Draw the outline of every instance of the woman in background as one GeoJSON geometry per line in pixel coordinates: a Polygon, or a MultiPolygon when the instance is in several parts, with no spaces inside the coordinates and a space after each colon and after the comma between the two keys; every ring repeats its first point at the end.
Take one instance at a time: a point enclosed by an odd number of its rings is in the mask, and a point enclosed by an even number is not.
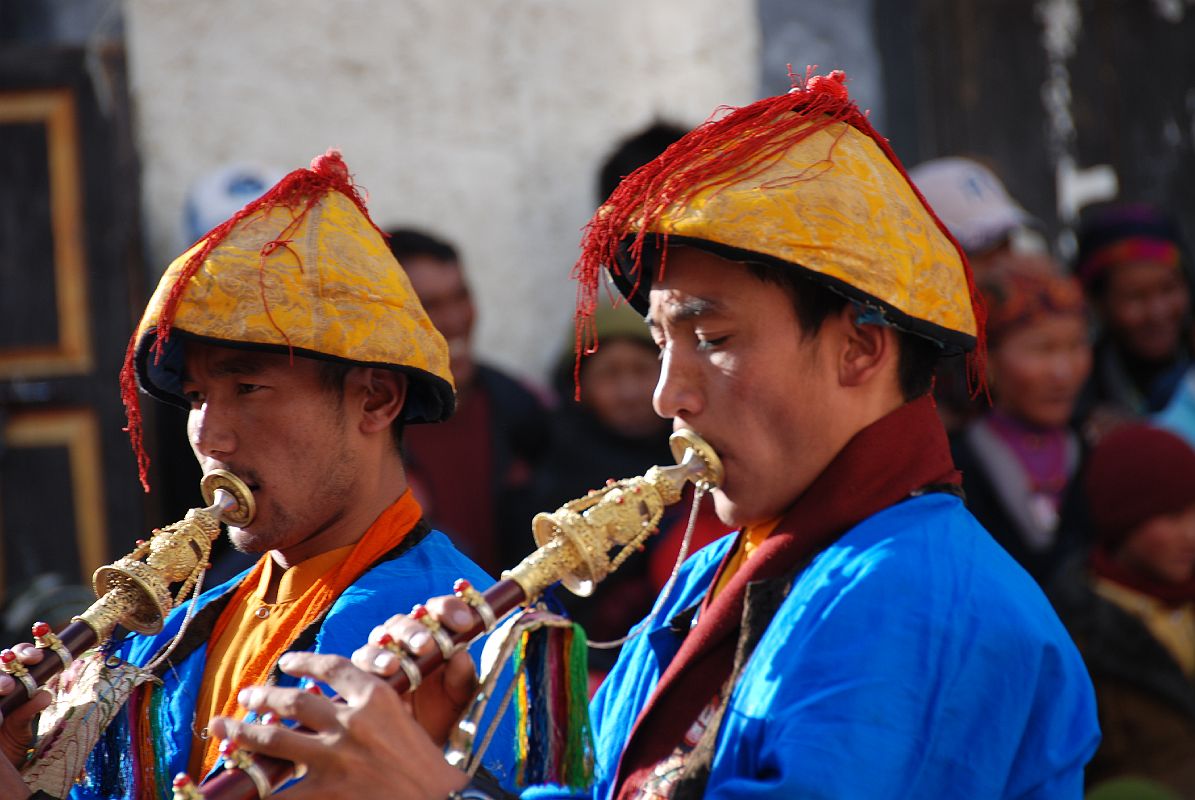
{"type": "Polygon", "coordinates": [[[1082,544],[1082,502],[1075,481],[1084,452],[1077,434],[1068,426],[1080,392],[1088,376],[1092,359],[1083,297],[1077,282],[1060,274],[1053,262],[1041,255],[1012,255],[979,281],[988,309],[988,371],[992,408],[957,435],[951,443],[956,464],[962,472],[967,506],[997,541],[1040,583],[1045,583],[1067,555],[1082,544]]]}
{"type": "Polygon", "coordinates": [[[1078,409],[1088,441],[1093,443],[1115,424],[1155,413],[1167,407],[1190,364],[1191,306],[1190,276],[1185,269],[1181,239],[1175,222],[1157,209],[1142,205],[1109,206],[1089,214],[1081,227],[1075,271],[1099,320],[1100,330],[1095,352],[1095,366],[1078,409]]]}
{"type": "Polygon", "coordinates": [[[1069,563],[1056,581],[1051,599],[1082,653],[1096,689],[1102,742],[1087,770],[1088,787],[1113,779],[1131,776],[1155,780],[1185,798],[1195,797],[1195,451],[1170,432],[1133,422],[1110,431],[1093,450],[1085,477],[1096,541],[1089,558],[1069,563]]]}
{"type": "MultiPolygon", "coordinates": [[[[627,305],[601,307],[593,317],[598,349],[581,361],[578,383],[574,383],[575,341],[571,327],[556,369],[554,385],[562,401],[551,417],[551,446],[537,469],[533,485],[534,510],[549,510],[604,486],[605,482],[643,474],[650,466],[674,463],[668,443],[672,423],[656,415],[651,400],[660,369],[659,354],[643,318],[627,305]],[[579,385],[579,400],[574,399],[579,385]]],[[[656,593],[647,576],[647,560],[638,554],[603,583],[603,590],[593,597],[580,598],[563,591],[558,594],[575,620],[582,624],[592,641],[619,639],[649,612],[656,593]]],[[[590,656],[591,676],[595,682],[611,667],[617,650],[592,650],[590,656]]],[[[669,508],[666,524],[680,512],[669,508]]]]}

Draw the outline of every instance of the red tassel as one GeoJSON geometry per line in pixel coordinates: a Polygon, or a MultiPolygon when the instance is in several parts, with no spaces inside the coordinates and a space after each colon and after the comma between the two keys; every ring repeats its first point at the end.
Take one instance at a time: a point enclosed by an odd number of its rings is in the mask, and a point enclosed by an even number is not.
{"type": "MultiPolygon", "coordinates": [[[[299,169],[288,174],[266,194],[248,204],[229,219],[202,236],[203,246],[190,256],[168,291],[158,320],[156,340],[151,349],[156,364],[168,339],[180,303],[190,281],[210,254],[239,222],[259,210],[286,207],[292,211],[292,221],[271,241],[263,245],[260,251],[259,280],[261,296],[268,318],[290,347],[290,338],[275,322],[266,300],[265,259],[278,248],[290,249],[290,236],[299,226],[308,213],[326,193],[336,191],[348,197],[380,235],[385,235],[373,221],[339,151],[331,149],[313,159],[309,169],[299,169]]],[[[126,410],[127,432],[137,460],[139,479],[145,491],[149,492],[148,473],[150,461],[143,445],[142,415],[139,401],[134,360],[138,337],[135,330],[128,347],[120,374],[121,395],[126,410]]]]}
{"type": "MultiPolygon", "coordinates": [[[[814,76],[810,66],[803,80],[791,74],[793,88],[788,94],[765,99],[738,109],[721,108],[707,121],[665,150],[658,158],[627,176],[585,228],[581,254],[571,274],[578,283],[576,321],[577,360],[574,375],[578,376],[581,355],[596,348],[596,341],[583,348],[591,339],[603,266],[630,278],[618,261],[618,249],[634,224],[639,228],[629,249],[636,290],[642,275],[642,254],[648,231],[672,204],[685,204],[699,192],[747,180],[764,172],[801,140],[842,121],[872,138],[905,179],[937,225],[955,247],[962,259],[977,325],[977,348],[968,356],[968,373],[974,394],[987,390],[984,374],[986,348],[984,308],[962,248],[930,208],[908,176],[886,139],[878,134],[848,95],[843,71],[814,76]]],[[[791,181],[809,180],[821,172],[810,169],[813,174],[795,175],[791,181]]]]}

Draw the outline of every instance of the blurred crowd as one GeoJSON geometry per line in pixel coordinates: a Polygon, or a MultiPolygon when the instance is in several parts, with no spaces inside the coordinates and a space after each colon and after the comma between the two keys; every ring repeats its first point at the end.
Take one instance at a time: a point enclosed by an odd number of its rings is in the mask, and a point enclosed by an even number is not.
{"type": "MultiPolygon", "coordinates": [[[[1067,264],[1052,257],[1043,226],[1012,198],[992,170],[975,160],[950,156],[916,166],[909,175],[970,259],[977,289],[985,302],[987,358],[980,375],[961,360],[943,362],[933,389],[971,510],[990,533],[1045,589],[1086,658],[1099,698],[1103,743],[1089,769],[1089,784],[1142,797],[1150,780],[1158,796],[1195,796],[1195,380],[1191,258],[1177,225],[1164,208],[1122,203],[1088,209],[1080,222],[1077,255],[1067,264]]],[[[577,361],[575,328],[543,332],[560,338],[559,357],[547,386],[536,386],[478,358],[472,337],[478,313],[503,313],[474,306],[468,271],[456,246],[434,231],[407,228],[390,230],[390,245],[434,323],[447,339],[458,396],[457,413],[446,423],[408,428],[403,445],[410,483],[429,520],[495,576],[533,550],[530,519],[615,479],[641,474],[654,464],[670,464],[669,423],[655,414],[651,399],[659,372],[657,349],[642,318],[626,305],[599,308],[589,355],[577,361]]],[[[675,567],[684,539],[690,552],[728,532],[704,502],[694,509],[691,495],[666,515],[661,532],[593,598],[559,597],[595,640],[617,640],[643,618],[675,567]]],[[[63,621],[87,604],[80,589],[44,575],[10,600],[3,619],[11,637],[47,615],[63,621]]],[[[657,124],[618,147],[602,169],[597,194],[604,199],[621,178],[659,154],[685,131],[657,124]]],[[[595,683],[613,661],[614,649],[593,649],[590,667],[595,683]]],[[[260,191],[270,180],[245,183],[244,171],[233,171],[229,191],[260,191]]]]}
{"type": "Polygon", "coordinates": [[[911,170],[915,182],[968,255],[987,313],[986,392],[975,393],[962,363],[945,364],[935,390],[971,511],[999,543],[1044,587],[1082,653],[1096,688],[1103,741],[1087,772],[1088,785],[1101,797],[1195,797],[1195,450],[1195,383],[1191,261],[1177,225],[1165,209],[1121,202],[1088,209],[1080,223],[1076,258],[1066,265],[1050,257],[1037,222],[1016,203],[989,168],[965,158],[942,158],[911,170]]]}

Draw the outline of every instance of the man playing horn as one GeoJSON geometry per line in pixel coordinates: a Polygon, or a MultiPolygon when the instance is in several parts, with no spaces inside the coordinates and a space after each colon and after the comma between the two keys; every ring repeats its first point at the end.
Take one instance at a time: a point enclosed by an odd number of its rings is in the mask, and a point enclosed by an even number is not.
{"type": "MultiPolygon", "coordinates": [[[[205,472],[222,468],[238,475],[254,494],[257,512],[251,523],[228,532],[239,550],[264,554],[251,571],[203,593],[184,628],[185,608],[177,608],[157,636],[131,636],[116,647],[117,655],[140,667],[153,662],[158,680],[138,687],[94,749],[73,797],[163,798],[180,771],[201,777],[220,767],[219,738],[209,735],[209,720],[235,712],[238,690],[263,681],[295,686],[295,680],[276,671],[276,662],[287,651],[348,654],[388,615],[424,600],[461,576],[484,588],[493,581],[422,520],[420,507],[408,489],[399,448],[404,424],[442,421],[453,412],[454,394],[446,343],[432,324],[368,213],[339,153],[329,150],[202,238],[167,269],[130,344],[122,381],[133,441],[145,478],[137,387],[159,400],[187,406],[190,443],[205,472]]],[[[472,669],[460,662],[436,682],[463,700],[472,685],[472,669]]],[[[434,718],[435,708],[417,706],[412,712],[443,739],[455,718],[434,718]]],[[[10,771],[3,797],[23,797],[28,793],[10,771]]],[[[0,691],[14,689],[14,680],[0,676],[0,691]]]]}
{"type": "MultiPolygon", "coordinates": [[[[663,362],[654,400],[657,412],[707,439],[724,461],[725,481],[713,496],[720,519],[740,530],[690,557],[644,631],[627,644],[591,705],[596,775],[582,795],[598,798],[751,797],[1079,798],[1084,768],[1099,739],[1092,688],[1080,656],[1039,589],[965,510],[947,440],[929,397],[935,362],[944,353],[973,350],[973,377],[982,380],[983,328],[964,255],[904,174],[891,150],[847,96],[841,73],[800,80],[791,93],[734,110],[699,127],[621,184],[589,224],[579,265],[581,324],[593,311],[605,265],[630,304],[645,314],[663,362]]],[[[399,699],[371,689],[397,662],[385,649],[367,646],[354,655],[357,671],[341,659],[296,653],[283,669],[329,682],[349,701],[348,712],[318,701],[296,706],[293,690],[262,687],[243,694],[249,709],[295,715],[315,733],[267,730],[221,718],[213,729],[252,750],[304,762],[309,776],[284,797],[479,798],[490,795],[440,759],[426,760],[429,739],[399,699]]],[[[410,648],[426,650],[418,623],[398,616],[384,630],[410,648]]],[[[468,607],[447,597],[432,604],[434,614],[455,628],[468,607]]],[[[526,796],[575,796],[561,789],[537,787],[526,796]]]]}

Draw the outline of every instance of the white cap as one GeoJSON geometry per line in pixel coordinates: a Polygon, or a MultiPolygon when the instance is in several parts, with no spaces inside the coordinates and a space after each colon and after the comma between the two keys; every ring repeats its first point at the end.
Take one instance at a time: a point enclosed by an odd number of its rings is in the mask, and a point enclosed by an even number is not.
{"type": "Polygon", "coordinates": [[[235,163],[222,166],[199,177],[192,185],[187,195],[184,213],[184,232],[188,242],[193,242],[230,217],[247,204],[258,198],[273,186],[286,174],[282,171],[271,167],[253,163],[235,163]]]}
{"type": "Polygon", "coordinates": [[[1038,225],[1038,221],[1011,198],[1004,186],[992,171],[978,162],[960,157],[945,157],[924,162],[909,170],[910,177],[937,215],[968,254],[983,252],[1004,240],[1016,229],[1026,225],[1038,225]]]}

